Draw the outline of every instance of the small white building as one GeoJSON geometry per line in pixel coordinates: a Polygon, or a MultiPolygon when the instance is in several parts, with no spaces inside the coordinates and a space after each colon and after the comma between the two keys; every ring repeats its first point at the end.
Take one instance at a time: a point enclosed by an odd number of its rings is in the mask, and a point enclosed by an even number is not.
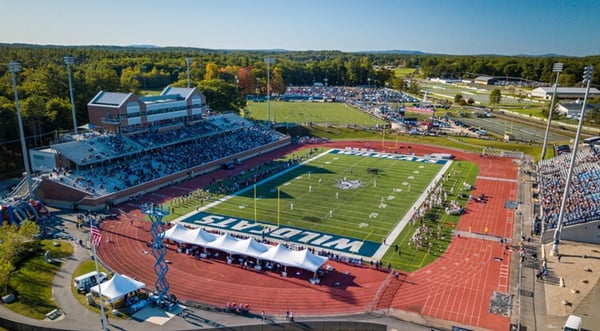
{"type": "MultiPolygon", "coordinates": [[[[570,103],[559,103],[556,107],[556,111],[558,115],[564,116],[568,118],[579,118],[582,108],[582,103],[572,102],[570,103]]],[[[594,107],[588,104],[586,104],[586,106],[585,111],[588,112],[594,108],[594,107]]]]}
{"type": "MultiPolygon", "coordinates": [[[[557,97],[560,99],[583,99],[585,94],[586,88],[580,87],[557,87],[557,97]]],[[[554,87],[539,87],[532,90],[531,95],[532,97],[536,97],[548,100],[550,100],[554,92],[554,87]]],[[[590,88],[589,97],[600,96],[600,91],[596,88],[590,88]]]]}
{"type": "Polygon", "coordinates": [[[493,77],[489,76],[479,76],[474,79],[474,83],[484,85],[493,85],[496,81],[497,80],[493,77]]]}

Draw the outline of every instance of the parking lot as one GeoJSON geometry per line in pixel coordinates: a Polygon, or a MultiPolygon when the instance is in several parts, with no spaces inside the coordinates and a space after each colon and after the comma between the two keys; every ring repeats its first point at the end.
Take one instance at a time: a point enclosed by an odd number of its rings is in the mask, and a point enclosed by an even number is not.
{"type": "Polygon", "coordinates": [[[514,91],[510,91],[503,86],[485,85],[466,84],[462,83],[447,84],[424,80],[419,82],[421,90],[426,91],[429,96],[453,100],[457,94],[461,94],[465,100],[472,98],[476,105],[487,105],[489,102],[489,92],[496,88],[501,89],[502,98],[501,100],[501,104],[510,105],[536,105],[541,103],[539,101],[529,99],[526,94],[523,93],[521,98],[509,94],[519,94],[514,91]]]}
{"type": "MultiPolygon", "coordinates": [[[[513,140],[538,143],[542,143],[545,135],[545,121],[535,125],[498,117],[482,117],[478,118],[472,117],[457,118],[457,120],[471,127],[479,128],[503,137],[505,133],[510,134],[513,140]]],[[[568,141],[572,138],[565,133],[563,134],[558,130],[554,129],[550,131],[548,139],[549,143],[562,142],[568,141]]]]}

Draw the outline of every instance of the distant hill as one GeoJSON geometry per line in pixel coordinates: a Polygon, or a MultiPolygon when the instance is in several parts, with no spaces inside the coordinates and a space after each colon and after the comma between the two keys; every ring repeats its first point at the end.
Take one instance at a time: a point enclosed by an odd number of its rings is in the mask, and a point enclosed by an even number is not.
{"type": "Polygon", "coordinates": [[[141,48],[145,49],[160,48],[159,46],[153,45],[128,45],[130,46],[125,46],[123,47],[132,48],[141,48]]]}
{"type": "Polygon", "coordinates": [[[303,50],[271,49],[237,49],[233,48],[223,49],[213,49],[185,46],[160,46],[148,44],[130,45],[126,46],[108,45],[49,45],[16,43],[4,43],[0,42],[0,47],[12,46],[28,48],[44,48],[42,47],[73,49],[80,48],[105,49],[127,51],[145,51],[145,50],[158,52],[165,51],[172,51],[195,52],[228,54],[229,53],[245,52],[257,54],[274,53],[295,53],[312,52],[335,53],[368,54],[409,55],[467,56],[498,57],[506,57],[504,56],[517,57],[546,58],[573,58],[573,56],[564,55],[552,53],[540,54],[509,54],[486,53],[474,54],[456,54],[434,53],[426,52],[415,50],[403,50],[399,49],[381,50],[344,51],[336,50],[303,50]]]}
{"type": "Polygon", "coordinates": [[[421,51],[411,50],[366,50],[364,51],[356,51],[351,53],[358,53],[379,54],[392,54],[411,55],[422,55],[429,54],[421,51]]]}

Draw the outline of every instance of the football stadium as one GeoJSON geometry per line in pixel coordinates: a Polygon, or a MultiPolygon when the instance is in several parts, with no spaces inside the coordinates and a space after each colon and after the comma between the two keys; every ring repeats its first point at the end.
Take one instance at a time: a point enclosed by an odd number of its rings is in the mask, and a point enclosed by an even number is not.
{"type": "MultiPolygon", "coordinates": [[[[84,133],[63,136],[48,147],[31,151],[33,170],[38,174],[30,185],[35,189],[38,209],[23,206],[4,218],[17,225],[26,217],[22,210],[39,210],[41,215],[49,214],[48,208],[73,211],[79,229],[91,226],[95,259],[117,280],[133,284],[134,290],[110,290],[99,285],[84,288],[93,302],[106,300],[110,309],[122,309],[141,321],[162,326],[190,307],[247,317],[267,315],[274,321],[290,321],[290,311],[305,318],[328,319],[372,313],[439,328],[510,329],[517,306],[513,292],[514,275],[526,258],[543,282],[561,282],[557,269],[539,262],[529,246],[533,237],[543,243],[552,242],[569,153],[535,163],[514,152],[476,153],[453,148],[386,140],[335,140],[295,136],[276,130],[276,126],[232,113],[211,113],[203,94],[195,88],[168,87],[155,97],[100,91],[88,104],[90,123],[84,133]],[[164,320],[140,315],[147,307],[171,312],[164,320]]],[[[562,231],[562,239],[597,244],[598,212],[598,147],[586,144],[580,152],[562,231]]],[[[371,106],[338,97],[349,111],[363,112],[371,106]]],[[[13,190],[13,196],[26,196],[26,178],[13,190]]],[[[363,325],[367,329],[378,329],[378,325],[363,325]]],[[[46,216],[30,216],[43,222],[46,216]]]]}

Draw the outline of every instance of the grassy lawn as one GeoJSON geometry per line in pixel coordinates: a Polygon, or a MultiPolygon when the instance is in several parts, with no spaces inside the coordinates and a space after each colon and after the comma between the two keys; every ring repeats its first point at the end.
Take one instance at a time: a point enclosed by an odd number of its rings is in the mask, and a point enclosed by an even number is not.
{"type": "Polygon", "coordinates": [[[395,68],[392,70],[395,76],[400,77],[404,77],[408,76],[412,74],[416,71],[416,68],[395,68]]]}
{"type": "Polygon", "coordinates": [[[548,110],[549,106],[538,106],[534,105],[518,106],[503,106],[501,105],[496,108],[500,108],[508,110],[525,115],[536,118],[542,118],[546,119],[548,115],[544,115],[543,112],[544,110],[548,110]]]}
{"type": "MultiPolygon", "coordinates": [[[[305,124],[309,122],[336,125],[357,125],[361,127],[372,127],[378,124],[384,124],[385,122],[357,109],[341,103],[307,102],[287,102],[271,101],[270,112],[271,121],[305,124]]],[[[266,121],[268,110],[267,102],[260,102],[248,101],[247,108],[249,112],[248,116],[252,119],[266,121]]]]}
{"type": "MultiPolygon", "coordinates": [[[[390,265],[402,270],[409,271],[415,271],[433,262],[445,252],[452,238],[452,232],[459,220],[460,216],[446,214],[444,208],[432,208],[425,217],[423,224],[429,228],[433,234],[431,241],[432,248],[429,250],[428,244],[424,244],[422,248],[417,250],[414,245],[411,248],[408,244],[410,239],[415,233],[420,225],[419,221],[413,224],[409,223],[402,232],[395,242],[389,243],[391,246],[382,260],[383,265],[390,265]],[[436,235],[440,224],[440,236],[436,235]]],[[[454,175],[442,185],[447,193],[448,191],[448,199],[458,201],[462,206],[466,205],[467,200],[459,196],[463,192],[462,182],[474,183],[479,172],[479,168],[475,164],[456,160],[448,171],[454,175]]],[[[464,191],[466,195],[469,191],[464,191]]]]}
{"type": "Polygon", "coordinates": [[[61,263],[55,259],[65,258],[73,254],[73,247],[67,242],[61,241],[57,241],[60,245],[55,247],[52,240],[42,240],[40,249],[37,254],[23,262],[18,268],[11,278],[9,287],[16,295],[17,300],[13,303],[4,305],[8,308],[22,315],[37,319],[44,319],[46,314],[52,310],[58,308],[52,299],[51,284],[61,263]],[[50,263],[46,262],[44,258],[44,253],[48,250],[54,261],[50,263]]]}

